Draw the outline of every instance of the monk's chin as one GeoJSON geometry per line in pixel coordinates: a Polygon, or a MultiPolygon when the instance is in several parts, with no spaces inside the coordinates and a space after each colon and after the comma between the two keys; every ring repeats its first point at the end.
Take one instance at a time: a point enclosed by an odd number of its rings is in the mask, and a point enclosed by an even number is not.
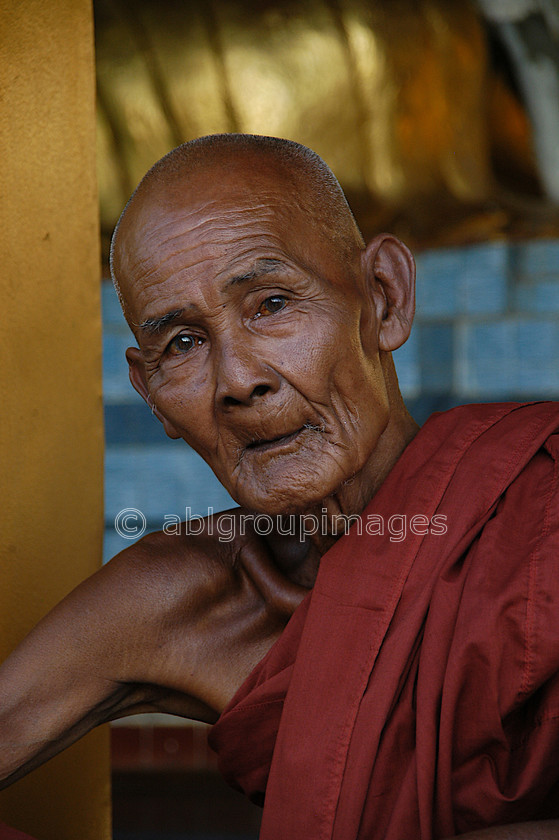
{"type": "Polygon", "coordinates": [[[315,478],[307,484],[301,481],[279,485],[236,488],[233,492],[229,491],[239,505],[252,513],[278,517],[289,515],[296,515],[300,516],[317,512],[336,491],[339,486],[339,482],[329,481],[319,481],[315,478]]]}
{"type": "Polygon", "coordinates": [[[335,494],[357,475],[363,466],[355,451],[349,451],[348,447],[326,446],[323,437],[319,442],[321,447],[309,444],[315,443],[314,436],[303,446],[299,446],[293,451],[289,448],[264,453],[248,451],[229,481],[222,481],[228,491],[238,504],[252,512],[274,516],[313,513],[321,506],[322,502],[335,494]]]}

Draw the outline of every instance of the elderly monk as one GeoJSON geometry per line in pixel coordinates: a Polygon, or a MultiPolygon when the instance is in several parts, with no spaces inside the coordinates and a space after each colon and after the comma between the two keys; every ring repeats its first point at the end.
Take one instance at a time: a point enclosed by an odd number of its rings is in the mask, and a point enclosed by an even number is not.
{"type": "Polygon", "coordinates": [[[207,520],[200,535],[153,533],[122,553],[55,607],[6,662],[0,673],[1,772],[9,784],[103,721],[136,712],[163,711],[216,723],[211,736],[226,777],[264,806],[263,839],[403,840],[441,838],[480,830],[484,838],[559,837],[559,719],[559,408],[551,403],[470,406],[432,417],[420,431],[402,402],[391,354],[409,335],[414,306],[414,261],[405,246],[390,235],[379,235],[366,248],[337,181],[318,156],[291,141],[227,134],[193,141],[171,152],[148,173],[129,202],[113,238],[112,267],[124,312],[139,345],[127,351],[131,380],[173,438],[182,438],[202,455],[241,507],[207,520]],[[254,514],[268,514],[271,528],[259,528],[254,514]],[[219,538],[226,518],[231,540],[219,538]]]}

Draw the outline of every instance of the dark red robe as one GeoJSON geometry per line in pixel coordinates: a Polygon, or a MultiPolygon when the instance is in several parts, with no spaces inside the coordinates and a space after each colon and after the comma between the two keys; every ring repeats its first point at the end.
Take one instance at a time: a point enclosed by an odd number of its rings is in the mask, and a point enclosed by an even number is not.
{"type": "Polygon", "coordinates": [[[276,644],[249,677],[213,729],[211,739],[226,777],[257,801],[265,798],[261,839],[272,840],[433,840],[492,825],[559,816],[559,404],[465,406],[431,418],[410,444],[362,516],[361,535],[356,525],[322,559],[316,584],[276,644]],[[394,514],[406,519],[407,533],[403,540],[378,535],[379,516],[387,524],[394,514]],[[447,533],[437,533],[444,522],[447,533]]]}
{"type": "Polygon", "coordinates": [[[0,840],[34,840],[30,836],[14,829],[8,826],[3,823],[0,823],[0,840]]]}

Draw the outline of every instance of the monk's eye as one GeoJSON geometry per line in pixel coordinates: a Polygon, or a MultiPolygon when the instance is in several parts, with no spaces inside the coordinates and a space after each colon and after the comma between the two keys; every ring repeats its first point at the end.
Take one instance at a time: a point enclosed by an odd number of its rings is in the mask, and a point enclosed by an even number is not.
{"type": "Polygon", "coordinates": [[[255,317],[260,317],[275,314],[283,309],[287,303],[287,298],[281,295],[275,295],[267,298],[263,301],[255,317]]]}
{"type": "Polygon", "coordinates": [[[168,346],[168,351],[174,355],[183,355],[193,349],[196,345],[200,345],[204,342],[202,338],[188,334],[180,333],[172,339],[168,346]]]}

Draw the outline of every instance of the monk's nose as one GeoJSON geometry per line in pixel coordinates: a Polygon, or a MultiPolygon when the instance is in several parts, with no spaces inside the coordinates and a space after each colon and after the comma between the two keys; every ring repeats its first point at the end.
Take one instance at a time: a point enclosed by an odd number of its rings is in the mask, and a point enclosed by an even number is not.
{"type": "Polygon", "coordinates": [[[218,368],[217,398],[220,404],[227,408],[243,405],[251,405],[269,393],[274,393],[280,388],[280,378],[277,372],[260,358],[257,353],[247,346],[240,349],[223,348],[218,368]]]}

